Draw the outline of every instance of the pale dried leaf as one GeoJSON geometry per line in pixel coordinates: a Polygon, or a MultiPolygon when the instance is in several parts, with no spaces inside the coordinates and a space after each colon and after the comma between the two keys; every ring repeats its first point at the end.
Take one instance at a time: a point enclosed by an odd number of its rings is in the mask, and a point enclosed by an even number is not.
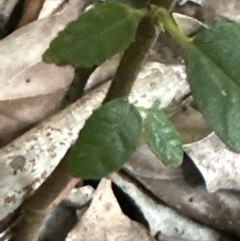
{"type": "Polygon", "coordinates": [[[146,178],[153,178],[160,181],[167,180],[174,180],[182,177],[182,171],[171,166],[165,166],[154,154],[149,148],[147,144],[138,147],[133,154],[129,160],[124,166],[124,169],[129,171],[132,174],[138,175],[143,177],[146,178]]]}
{"type": "MultiPolygon", "coordinates": [[[[74,72],[71,66],[63,67],[59,67],[53,64],[48,64],[40,62],[21,72],[13,79],[4,83],[2,81],[2,90],[0,94],[1,101],[6,100],[12,100],[49,94],[65,89],[69,86],[72,81],[74,77],[74,72]]],[[[22,57],[24,56],[22,53],[22,57]]],[[[1,87],[1,81],[0,84],[1,87]]]]}
{"type": "MultiPolygon", "coordinates": [[[[86,3],[84,0],[75,0],[66,6],[65,11],[60,14],[36,21],[10,35],[6,38],[0,41],[1,54],[0,52],[1,64],[0,74],[1,78],[0,84],[1,88],[0,97],[0,134],[0,147],[4,146],[14,139],[22,134],[30,128],[58,111],[61,106],[62,100],[69,85],[72,81],[74,76],[74,71],[72,67],[59,67],[53,64],[46,64],[42,62],[41,56],[51,41],[61,28],[64,28],[68,22],[76,18],[86,3]]],[[[50,10],[50,6],[46,9],[50,10]]],[[[52,0],[47,1],[52,3],[52,0]]]]}
{"type": "MultiPolygon", "coordinates": [[[[163,236],[170,237],[169,240],[174,239],[178,239],[196,241],[219,241],[220,235],[215,231],[211,229],[193,221],[164,205],[160,202],[158,202],[152,198],[149,194],[141,190],[141,188],[129,180],[126,176],[114,173],[110,175],[111,180],[115,183],[120,187],[134,200],[137,206],[139,206],[145,217],[148,220],[151,232],[153,236],[160,231],[163,236]]],[[[150,150],[144,150],[133,158],[139,160],[136,158],[142,158],[141,154],[149,155],[150,150]]],[[[140,166],[140,168],[144,169],[144,162],[142,161],[137,161],[140,166]]],[[[146,158],[145,162],[151,162],[152,158],[146,158]]]]}
{"type": "Polygon", "coordinates": [[[93,109],[99,107],[104,98],[107,90],[107,86],[105,86],[86,96],[64,110],[60,113],[44,122],[39,126],[32,129],[12,143],[0,150],[0,154],[1,158],[0,163],[0,181],[1,185],[0,194],[0,220],[4,219],[8,214],[13,212],[22,202],[26,197],[34,192],[52,172],[66,153],[71,144],[75,141],[78,135],[78,131],[82,128],[86,120],[91,114],[93,109]]]}
{"type": "Polygon", "coordinates": [[[194,162],[202,174],[206,183],[207,188],[209,192],[214,192],[222,188],[225,189],[233,189],[240,190],[240,155],[229,150],[223,142],[219,139],[215,133],[212,133],[204,139],[192,144],[184,145],[184,149],[194,162]]]}
{"type": "Polygon", "coordinates": [[[75,0],[70,2],[67,9],[63,13],[49,17],[44,19],[38,20],[12,33],[12,34],[0,41],[0,57],[1,61],[0,78],[0,86],[1,90],[0,95],[0,100],[6,100],[30,97],[40,95],[48,94],[57,91],[66,87],[71,83],[74,75],[74,69],[68,66],[60,68],[52,64],[53,65],[42,63],[42,55],[48,47],[50,43],[57,35],[57,33],[65,27],[67,23],[77,18],[81,9],[82,9],[85,1],[79,0],[75,0]]]}
{"type": "Polygon", "coordinates": [[[0,101],[0,147],[1,147],[9,143],[16,138],[41,121],[53,114],[60,109],[61,105],[61,101],[65,95],[65,91],[59,91],[46,95],[27,98],[23,98],[18,100],[4,101],[0,101]]]}
{"type": "Polygon", "coordinates": [[[84,92],[88,92],[93,89],[107,81],[111,80],[113,77],[118,67],[121,57],[120,55],[117,55],[106,61],[105,62],[95,69],[93,73],[90,76],[85,86],[84,91],[84,92]]]}
{"type": "Polygon", "coordinates": [[[183,5],[187,3],[188,2],[193,2],[198,4],[202,4],[202,0],[178,0],[179,5],[183,5]]]}
{"type": "Polygon", "coordinates": [[[94,195],[91,205],[82,218],[78,226],[77,226],[70,232],[68,236],[67,241],[83,241],[90,240],[107,241],[105,240],[114,241],[154,241],[154,239],[143,226],[131,220],[126,216],[122,212],[116,199],[113,193],[111,186],[111,181],[106,179],[102,179],[94,195]]]}
{"type": "Polygon", "coordinates": [[[238,0],[227,0],[229,1],[221,0],[202,0],[202,4],[205,10],[205,18],[207,22],[211,23],[214,21],[218,20],[222,20],[227,19],[233,21],[240,22],[240,1],[238,0]]]}
{"type": "MultiPolygon", "coordinates": [[[[65,2],[66,5],[68,4],[68,0],[45,0],[44,4],[39,16],[39,19],[44,18],[49,16],[53,13],[59,10],[59,8],[62,9],[62,4],[63,6],[65,2]]],[[[64,6],[66,7],[68,6],[64,6]]]]}
{"type": "MultiPolygon", "coordinates": [[[[205,186],[203,178],[193,163],[185,156],[184,160],[181,166],[175,168],[175,170],[167,167],[162,167],[162,172],[158,173],[156,171],[155,159],[152,165],[152,158],[156,158],[146,149],[139,152],[139,154],[134,156],[125,170],[139,182],[161,202],[165,203],[170,207],[178,211],[191,219],[193,219],[202,224],[227,233],[233,233],[240,236],[239,226],[240,224],[240,196],[239,192],[221,191],[214,193],[209,193],[205,186]]],[[[230,239],[224,238],[222,240],[228,240],[230,239]]],[[[135,199],[136,203],[139,199],[135,199]]],[[[161,168],[159,167],[157,171],[161,168]]]]}
{"type": "Polygon", "coordinates": [[[181,32],[188,36],[197,32],[200,28],[205,27],[207,27],[204,24],[197,20],[191,17],[181,14],[177,13],[173,13],[173,17],[176,22],[176,23],[179,28],[181,32]]]}

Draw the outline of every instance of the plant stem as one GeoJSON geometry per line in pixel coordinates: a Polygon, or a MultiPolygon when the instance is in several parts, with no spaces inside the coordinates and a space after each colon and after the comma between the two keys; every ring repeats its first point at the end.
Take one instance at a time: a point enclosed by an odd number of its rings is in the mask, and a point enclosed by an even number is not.
{"type": "Polygon", "coordinates": [[[21,220],[15,229],[15,236],[12,240],[25,241],[37,241],[38,234],[40,230],[39,230],[47,213],[46,211],[50,206],[51,204],[61,192],[67,185],[72,178],[69,174],[67,168],[67,157],[65,157],[59,164],[54,171],[36,192],[28,199],[25,202],[22,209],[23,215],[21,220]]]}
{"type": "Polygon", "coordinates": [[[156,13],[154,13],[160,16],[156,16],[159,18],[159,25],[162,24],[163,24],[164,27],[170,34],[177,43],[184,47],[191,45],[191,39],[186,36],[179,30],[174,21],[172,17],[166,9],[162,8],[158,8],[157,10],[156,8],[156,13]]]}
{"type": "Polygon", "coordinates": [[[156,38],[156,31],[155,26],[151,17],[144,17],[139,24],[135,40],[128,48],[124,53],[122,58],[109,90],[104,101],[104,103],[108,102],[115,98],[126,97],[128,96],[130,92],[134,82],[138,74],[143,62],[145,59],[150,48],[154,42],[156,38]]]}

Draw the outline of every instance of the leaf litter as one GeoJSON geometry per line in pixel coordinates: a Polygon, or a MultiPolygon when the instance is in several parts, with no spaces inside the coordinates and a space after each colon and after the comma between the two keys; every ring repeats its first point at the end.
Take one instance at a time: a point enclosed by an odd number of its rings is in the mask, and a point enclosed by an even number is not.
{"type": "MultiPolygon", "coordinates": [[[[201,150],[203,147],[201,142],[210,142],[212,143],[206,145],[206,152],[209,153],[210,147],[215,148],[216,154],[216,162],[218,162],[219,156],[217,155],[222,155],[221,151],[226,151],[226,147],[219,141],[213,133],[201,141],[192,144],[186,145],[184,147],[188,153],[194,153],[193,160],[201,171],[207,185],[208,191],[216,191],[218,192],[212,194],[207,192],[204,185],[201,181],[195,183],[195,189],[190,189],[192,188],[186,186],[185,189],[178,188],[187,184],[183,182],[180,186],[174,186],[169,180],[173,179],[179,182],[179,178],[184,177],[184,174],[179,170],[174,170],[174,176],[170,171],[167,179],[168,181],[167,185],[165,185],[164,177],[161,185],[166,188],[162,189],[169,190],[168,192],[164,191],[162,193],[156,188],[159,183],[159,177],[161,180],[161,176],[158,176],[158,173],[154,173],[154,170],[150,170],[149,173],[153,173],[152,178],[154,182],[155,179],[155,184],[149,186],[143,176],[138,179],[143,185],[161,199],[167,202],[173,208],[184,213],[188,216],[197,220],[213,227],[229,231],[238,234],[238,221],[232,216],[228,214],[228,219],[225,223],[223,220],[226,219],[226,212],[223,211],[229,209],[234,212],[238,212],[237,205],[230,205],[236,202],[237,195],[232,194],[232,192],[230,196],[228,192],[222,190],[218,191],[218,189],[227,187],[217,181],[217,185],[213,186],[210,179],[208,182],[206,172],[210,170],[210,177],[211,175],[211,169],[208,165],[203,171],[203,165],[199,164],[199,160],[201,160],[202,156],[198,157],[196,152],[195,154],[193,149],[197,147],[197,150],[201,150]],[[208,205],[211,209],[213,216],[216,206],[214,208],[213,203],[216,203],[216,200],[219,200],[219,205],[221,205],[222,210],[222,214],[218,212],[215,220],[219,220],[214,224],[213,219],[207,215],[208,210],[207,207],[208,205]],[[190,209],[196,205],[200,207],[200,210],[194,209],[192,213],[190,209]],[[205,207],[204,211],[207,213],[201,217],[202,212],[204,207],[205,207]],[[182,195],[182,193],[176,191],[177,189],[181,190],[186,196],[182,195]],[[189,206],[183,201],[184,197],[186,197],[186,201],[188,202],[189,206]],[[211,141],[211,138],[217,140],[214,142],[211,141]],[[179,198],[182,200],[178,205],[179,198]],[[175,189],[176,195],[173,195],[175,189]],[[209,218],[207,222],[206,221],[207,216],[209,218]],[[174,187],[179,187],[176,189],[174,187]],[[196,198],[197,202],[195,203],[196,198]]],[[[147,94],[144,99],[150,98],[150,103],[146,104],[140,97],[140,92],[141,86],[145,89],[145,85],[141,84],[136,85],[133,91],[134,95],[132,97],[132,102],[138,103],[138,100],[144,104],[149,107],[154,103],[156,104],[158,99],[151,97],[151,95],[147,94]]],[[[232,160],[234,164],[228,166],[229,170],[229,173],[236,173],[232,176],[234,176],[233,181],[237,179],[235,175],[239,175],[238,170],[235,165],[234,161],[236,156],[228,154],[228,158],[232,160]]],[[[41,134],[41,128],[46,128],[48,125],[41,125],[41,126],[27,133],[21,137],[21,142],[26,142],[30,136],[34,134],[34,131],[39,129],[41,134]]],[[[173,73],[168,69],[164,66],[158,67],[160,75],[173,74],[178,80],[179,76],[175,74],[177,72],[173,73]],[[169,74],[169,70],[172,73],[169,74]]],[[[7,147],[2,149],[2,153],[5,153],[7,149],[11,150],[11,153],[15,151],[12,150],[19,150],[19,146],[18,142],[14,142],[14,143],[7,147]],[[12,149],[10,148],[17,148],[18,149],[12,149]]],[[[161,103],[168,103],[166,106],[172,103],[172,102],[181,91],[182,86],[180,82],[181,88],[171,97],[169,101],[163,102],[160,101],[161,104],[159,105],[161,108],[165,105],[161,103]]],[[[231,184],[228,177],[228,182],[227,188],[233,188],[238,190],[239,186],[235,183],[231,184]]],[[[144,174],[146,169],[141,169],[142,164],[138,167],[138,171],[144,174]]],[[[151,78],[158,76],[153,70],[151,78]]],[[[62,125],[66,125],[66,120],[64,116],[62,123],[62,125]]],[[[54,122],[59,120],[59,115],[57,119],[53,118],[50,121],[54,122]]],[[[56,162],[60,161],[62,154],[57,157],[56,162]]],[[[68,110],[75,111],[76,105],[68,110]]],[[[225,164],[225,168],[222,161],[222,168],[219,169],[225,170],[226,166],[225,164]]],[[[146,163],[147,156],[141,161],[146,163]]],[[[214,173],[219,168],[213,167],[214,173]]],[[[65,116],[70,112],[65,111],[65,116]]],[[[222,172],[219,176],[223,180],[222,176],[222,172]]],[[[153,94],[155,89],[152,86],[153,94]]],[[[217,173],[214,179],[217,180],[217,173]]],[[[156,70],[156,63],[154,68],[152,69],[156,70]]],[[[73,141],[73,137],[69,143],[73,141]]],[[[146,179],[150,180],[150,176],[146,179]]],[[[58,139],[60,137],[54,137],[58,139]]],[[[228,149],[226,153],[229,153],[228,149]]],[[[77,132],[78,127],[75,131],[77,132]]],[[[146,90],[145,93],[148,93],[146,90]]],[[[208,156],[205,157],[208,159],[208,156]]],[[[189,154],[190,156],[193,154],[189,154]]]]}

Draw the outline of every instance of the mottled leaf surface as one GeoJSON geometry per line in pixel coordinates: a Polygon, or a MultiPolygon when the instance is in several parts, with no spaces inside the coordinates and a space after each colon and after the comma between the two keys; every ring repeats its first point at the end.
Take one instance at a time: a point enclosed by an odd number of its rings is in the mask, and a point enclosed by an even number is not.
{"type": "Polygon", "coordinates": [[[150,148],[153,152],[164,164],[168,165],[172,164],[177,165],[181,163],[183,155],[182,144],[179,136],[173,124],[169,121],[164,112],[156,108],[150,109],[147,117],[144,123],[145,128],[145,132],[147,135],[148,144],[150,148]]]}

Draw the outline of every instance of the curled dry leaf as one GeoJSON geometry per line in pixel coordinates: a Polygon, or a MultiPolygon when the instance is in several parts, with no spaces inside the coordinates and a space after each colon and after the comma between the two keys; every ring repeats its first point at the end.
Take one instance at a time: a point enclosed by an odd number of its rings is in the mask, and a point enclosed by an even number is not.
{"type": "MultiPolygon", "coordinates": [[[[177,240],[179,239],[183,241],[191,240],[192,241],[204,241],[208,240],[215,241],[219,241],[221,235],[215,231],[211,229],[193,221],[184,216],[159,202],[155,199],[153,199],[151,195],[143,190],[135,183],[131,181],[132,180],[122,173],[113,173],[109,176],[111,180],[120,187],[134,200],[136,204],[141,210],[149,223],[151,233],[154,237],[160,230],[161,236],[159,237],[166,236],[166,240],[172,241],[176,239],[177,240]],[[193,234],[194,232],[194,238],[192,234],[193,234]]],[[[145,158],[145,161],[138,161],[137,158],[142,158],[142,154],[149,155],[150,150],[144,149],[137,155],[131,160],[135,159],[141,167],[147,162],[151,163],[151,160],[155,158],[153,155],[149,158],[145,158]]],[[[161,238],[157,240],[162,240],[161,238]]],[[[149,168],[146,169],[150,170],[149,168]]]]}
{"type": "Polygon", "coordinates": [[[188,36],[193,34],[197,32],[201,27],[206,27],[205,25],[196,19],[193,18],[188,16],[177,13],[173,13],[173,17],[177,24],[179,28],[182,32],[183,33],[188,36]]]}
{"type": "Polygon", "coordinates": [[[78,226],[75,227],[69,234],[66,240],[69,241],[75,241],[96,240],[100,241],[111,240],[140,241],[138,240],[147,241],[154,241],[154,239],[143,226],[131,220],[126,216],[122,212],[116,199],[113,193],[111,186],[111,181],[106,179],[102,179],[94,195],[91,205],[82,218],[78,226]]]}
{"type": "Polygon", "coordinates": [[[214,192],[220,189],[231,189],[240,190],[240,155],[229,150],[223,142],[219,139],[215,133],[212,133],[204,139],[192,144],[185,145],[184,148],[185,152],[189,155],[196,165],[202,174],[206,183],[207,188],[209,192],[214,192]]]}
{"type": "Polygon", "coordinates": [[[170,165],[166,166],[161,162],[159,160],[149,148],[147,144],[138,147],[133,154],[130,159],[129,162],[124,165],[124,169],[128,171],[129,173],[138,175],[142,177],[149,178],[153,178],[160,181],[173,180],[177,179],[182,177],[182,171],[170,165]]]}
{"type": "Polygon", "coordinates": [[[10,144],[0,150],[0,154],[1,158],[0,163],[0,181],[1,185],[0,194],[0,220],[4,219],[9,214],[19,207],[26,196],[32,194],[43,182],[51,173],[66,153],[71,144],[75,141],[78,135],[78,131],[82,128],[86,120],[91,114],[93,109],[99,107],[104,98],[107,90],[107,86],[105,86],[86,96],[56,115],[31,130],[10,144]]]}
{"type": "MultiPolygon", "coordinates": [[[[168,167],[162,167],[159,165],[156,173],[156,165],[155,156],[150,152],[148,148],[143,148],[134,154],[128,164],[124,169],[139,182],[162,203],[163,202],[173,209],[196,221],[200,224],[208,226],[227,234],[232,233],[239,237],[240,213],[240,196],[239,192],[234,192],[223,190],[213,193],[209,193],[205,186],[204,181],[200,173],[190,159],[186,155],[181,166],[177,167],[175,170],[168,167]],[[163,171],[159,171],[160,167],[163,171]]],[[[230,240],[226,237],[221,240],[230,240]]],[[[150,227],[152,222],[149,219],[150,227]]],[[[173,237],[173,234],[167,234],[173,237]]],[[[208,240],[215,240],[214,238],[208,240]]]]}
{"type": "Polygon", "coordinates": [[[38,20],[16,31],[7,37],[0,41],[0,57],[1,61],[0,78],[0,86],[1,90],[0,95],[0,100],[7,100],[23,98],[47,94],[60,90],[68,86],[72,81],[74,73],[73,69],[69,66],[60,68],[54,65],[46,64],[42,62],[42,55],[48,47],[50,43],[57,35],[59,31],[63,29],[69,22],[77,18],[84,5],[84,1],[80,0],[75,0],[70,2],[68,8],[60,14],[38,20]]]}
{"type": "MultiPolygon", "coordinates": [[[[87,3],[83,0],[72,0],[60,14],[48,17],[34,22],[16,31],[4,39],[0,41],[0,60],[1,58],[0,81],[0,131],[1,135],[0,140],[0,146],[4,146],[11,141],[33,126],[51,115],[60,109],[62,100],[68,87],[72,81],[74,76],[74,72],[73,68],[69,66],[65,67],[59,67],[53,64],[46,64],[42,62],[42,54],[48,47],[51,41],[68,23],[76,18],[87,3]]],[[[43,9],[46,17],[46,7],[43,9]]],[[[51,10],[49,6],[47,10],[51,10]]]]}
{"type": "Polygon", "coordinates": [[[65,91],[59,91],[50,94],[27,98],[22,98],[18,100],[10,101],[0,101],[0,148],[15,139],[34,125],[54,113],[60,108],[60,104],[62,99],[65,94],[65,91]]]}

